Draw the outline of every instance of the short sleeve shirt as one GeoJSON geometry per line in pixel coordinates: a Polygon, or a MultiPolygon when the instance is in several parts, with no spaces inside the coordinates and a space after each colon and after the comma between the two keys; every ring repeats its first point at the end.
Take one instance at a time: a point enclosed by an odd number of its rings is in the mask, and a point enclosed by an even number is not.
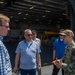
{"type": "Polygon", "coordinates": [[[35,41],[27,42],[24,40],[20,42],[19,43],[17,47],[16,52],[18,54],[20,54],[20,68],[23,69],[27,69],[25,70],[29,69],[33,69],[36,68],[36,55],[40,53],[41,52],[40,48],[35,41]]]}
{"type": "Polygon", "coordinates": [[[64,41],[60,41],[60,39],[56,39],[54,43],[53,50],[56,50],[56,57],[60,59],[64,56],[66,44],[65,45],[64,41]]]}

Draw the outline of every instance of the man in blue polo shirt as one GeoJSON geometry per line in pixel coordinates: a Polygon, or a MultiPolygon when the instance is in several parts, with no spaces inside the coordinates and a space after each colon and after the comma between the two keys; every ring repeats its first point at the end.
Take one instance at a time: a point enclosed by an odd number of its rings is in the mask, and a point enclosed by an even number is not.
{"type": "Polygon", "coordinates": [[[30,29],[26,29],[24,32],[24,35],[25,39],[20,42],[19,43],[16,50],[15,64],[15,66],[13,70],[15,73],[18,69],[19,60],[20,58],[20,68],[19,66],[21,73],[21,75],[36,75],[36,67],[39,71],[41,67],[40,63],[41,64],[40,56],[40,52],[41,52],[40,48],[35,41],[32,40],[32,31],[30,29]]]}
{"type": "MultiPolygon", "coordinates": [[[[66,45],[63,40],[64,37],[63,34],[64,36],[63,31],[60,31],[59,36],[59,38],[55,40],[53,50],[53,60],[60,59],[64,56],[65,50],[66,45]]],[[[60,69],[58,68],[54,65],[54,66],[53,70],[52,75],[57,75],[60,69]]],[[[64,72],[62,68],[62,75],[64,75],[64,72]]]]}

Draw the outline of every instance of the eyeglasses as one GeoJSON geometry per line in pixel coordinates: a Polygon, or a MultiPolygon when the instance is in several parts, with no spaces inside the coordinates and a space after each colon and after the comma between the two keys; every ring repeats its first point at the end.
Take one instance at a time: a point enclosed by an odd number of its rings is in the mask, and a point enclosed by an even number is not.
{"type": "Polygon", "coordinates": [[[25,36],[32,36],[32,34],[28,34],[25,36]]]}

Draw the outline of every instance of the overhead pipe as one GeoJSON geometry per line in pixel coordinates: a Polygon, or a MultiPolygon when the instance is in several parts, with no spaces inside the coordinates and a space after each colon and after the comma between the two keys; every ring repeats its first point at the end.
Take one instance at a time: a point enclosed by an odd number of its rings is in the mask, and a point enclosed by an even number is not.
{"type": "Polygon", "coordinates": [[[52,5],[45,5],[43,3],[37,2],[36,1],[26,1],[27,0],[21,1],[21,2],[17,1],[15,3],[19,4],[18,3],[22,5],[22,3],[26,3],[26,4],[32,4],[32,5],[36,5],[37,6],[38,5],[38,6],[46,7],[46,8],[53,8],[53,9],[63,10],[63,8],[60,7],[57,7],[52,5]],[[22,3],[21,2],[22,2],[22,3]]]}

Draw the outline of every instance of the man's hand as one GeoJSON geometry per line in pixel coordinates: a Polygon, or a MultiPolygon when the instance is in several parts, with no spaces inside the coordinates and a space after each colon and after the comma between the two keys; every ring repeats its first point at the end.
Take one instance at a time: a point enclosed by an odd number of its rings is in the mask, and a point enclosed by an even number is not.
{"type": "Polygon", "coordinates": [[[57,68],[61,68],[62,67],[62,63],[59,59],[55,58],[57,59],[52,62],[57,68]]]}
{"type": "Polygon", "coordinates": [[[14,74],[15,73],[16,73],[19,68],[15,67],[13,69],[14,74]]]}
{"type": "Polygon", "coordinates": [[[38,65],[37,67],[37,71],[40,71],[41,67],[41,65],[38,65]]]}

